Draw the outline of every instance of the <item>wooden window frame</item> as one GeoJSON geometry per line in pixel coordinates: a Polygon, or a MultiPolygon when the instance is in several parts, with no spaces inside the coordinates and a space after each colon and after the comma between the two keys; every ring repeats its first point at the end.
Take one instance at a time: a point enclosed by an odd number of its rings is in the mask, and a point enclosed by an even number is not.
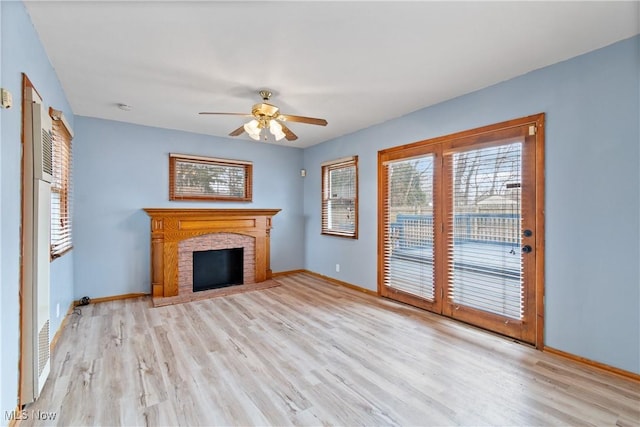
{"type": "Polygon", "coordinates": [[[321,165],[321,179],[322,183],[321,192],[321,234],[326,235],[354,239],[358,238],[358,216],[359,207],[358,184],[358,156],[356,155],[326,162],[321,165]],[[348,167],[355,167],[355,180],[354,185],[355,189],[354,204],[354,232],[345,232],[331,229],[327,227],[328,219],[328,203],[330,199],[328,196],[328,174],[331,171],[348,167]]]}
{"type": "Polygon", "coordinates": [[[174,201],[218,201],[241,202],[252,202],[252,174],[253,176],[252,162],[237,160],[215,158],[171,153],[169,156],[169,200],[174,201]],[[200,195],[189,193],[181,193],[176,187],[176,162],[183,162],[197,164],[202,164],[224,166],[239,168],[243,168],[244,172],[244,194],[240,197],[213,193],[200,195]]]}
{"type": "Polygon", "coordinates": [[[60,111],[50,107],[49,114],[53,122],[53,128],[58,128],[52,132],[53,134],[53,179],[51,185],[51,193],[57,193],[59,198],[59,211],[56,216],[53,212],[55,208],[52,202],[52,220],[57,217],[61,222],[59,226],[62,231],[62,238],[58,241],[54,242],[54,237],[52,232],[50,245],[51,249],[51,261],[62,256],[73,249],[72,238],[72,217],[71,213],[72,181],[72,146],[73,132],[64,114],[60,111]]]}

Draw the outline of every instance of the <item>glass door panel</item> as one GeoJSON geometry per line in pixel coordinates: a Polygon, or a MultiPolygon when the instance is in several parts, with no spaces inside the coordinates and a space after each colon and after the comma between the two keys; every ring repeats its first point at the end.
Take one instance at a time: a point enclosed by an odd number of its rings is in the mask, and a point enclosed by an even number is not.
{"type": "Polygon", "coordinates": [[[434,154],[426,154],[418,157],[386,162],[383,169],[386,186],[386,195],[383,207],[384,223],[384,237],[383,294],[388,295],[404,295],[403,300],[421,300],[425,303],[433,303],[435,299],[435,273],[434,258],[435,253],[434,212],[434,154]]]}
{"type": "Polygon", "coordinates": [[[521,244],[521,190],[522,168],[522,142],[517,142],[503,145],[453,153],[451,161],[452,179],[452,209],[449,216],[448,279],[448,298],[454,305],[461,305],[517,320],[522,320],[523,310],[523,285],[521,244]]]}

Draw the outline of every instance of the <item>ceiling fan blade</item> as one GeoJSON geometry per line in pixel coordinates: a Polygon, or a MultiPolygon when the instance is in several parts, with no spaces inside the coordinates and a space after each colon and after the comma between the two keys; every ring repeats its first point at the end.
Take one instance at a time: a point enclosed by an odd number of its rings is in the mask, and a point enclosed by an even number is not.
{"type": "Polygon", "coordinates": [[[199,112],[200,115],[231,115],[249,117],[253,117],[253,115],[245,113],[234,113],[216,112],[199,112]]]}
{"type": "Polygon", "coordinates": [[[303,123],[317,125],[326,126],[328,122],[324,119],[315,118],[292,115],[279,114],[277,119],[281,121],[286,121],[303,123]]]}
{"type": "Polygon", "coordinates": [[[281,123],[281,126],[283,131],[285,135],[285,138],[289,141],[293,141],[299,138],[294,134],[288,127],[281,123]]]}
{"type": "Polygon", "coordinates": [[[243,125],[238,128],[230,133],[229,132],[229,136],[238,136],[244,132],[245,131],[244,126],[245,125],[243,125]]]}

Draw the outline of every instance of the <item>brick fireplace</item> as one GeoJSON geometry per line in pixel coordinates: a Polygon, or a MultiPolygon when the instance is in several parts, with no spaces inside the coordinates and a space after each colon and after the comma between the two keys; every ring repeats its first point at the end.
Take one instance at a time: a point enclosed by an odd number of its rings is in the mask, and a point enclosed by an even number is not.
{"type": "Polygon", "coordinates": [[[193,292],[193,252],[200,251],[236,248],[244,248],[244,286],[256,285],[271,278],[270,259],[270,234],[272,218],[280,209],[193,209],[147,208],[144,209],[151,218],[151,293],[154,298],[180,297],[187,301],[193,292]]]}
{"type": "Polygon", "coordinates": [[[203,235],[190,238],[180,241],[178,245],[178,286],[180,295],[192,292],[193,284],[193,264],[194,252],[201,251],[240,248],[244,248],[243,255],[244,284],[251,284],[256,283],[255,276],[255,239],[251,236],[244,235],[233,233],[222,232],[203,235]]]}

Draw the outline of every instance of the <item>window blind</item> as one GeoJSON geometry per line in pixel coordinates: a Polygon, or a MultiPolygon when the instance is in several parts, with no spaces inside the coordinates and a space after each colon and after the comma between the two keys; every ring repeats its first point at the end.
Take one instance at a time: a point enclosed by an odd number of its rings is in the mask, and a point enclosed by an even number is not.
{"type": "Polygon", "coordinates": [[[72,154],[72,132],[61,112],[50,108],[49,114],[52,118],[53,168],[51,191],[51,256],[53,260],[72,249],[72,154]]]}
{"type": "Polygon", "coordinates": [[[448,259],[448,297],[451,302],[515,319],[521,319],[523,312],[523,284],[521,246],[521,172],[522,144],[517,142],[504,145],[446,154],[445,159],[452,169],[452,208],[447,218],[449,234],[448,259]]]}
{"type": "Polygon", "coordinates": [[[357,156],[322,164],[322,234],[334,235],[344,237],[357,238],[358,222],[357,156]]]}
{"type": "Polygon", "coordinates": [[[170,154],[170,200],[196,200],[200,199],[211,200],[252,201],[252,164],[249,162],[170,154]]]}
{"type": "Polygon", "coordinates": [[[430,301],[434,300],[434,232],[433,207],[434,155],[430,154],[420,157],[407,160],[390,161],[384,164],[383,172],[386,176],[387,188],[383,206],[384,236],[383,250],[384,254],[384,285],[406,293],[413,294],[430,301]]]}

